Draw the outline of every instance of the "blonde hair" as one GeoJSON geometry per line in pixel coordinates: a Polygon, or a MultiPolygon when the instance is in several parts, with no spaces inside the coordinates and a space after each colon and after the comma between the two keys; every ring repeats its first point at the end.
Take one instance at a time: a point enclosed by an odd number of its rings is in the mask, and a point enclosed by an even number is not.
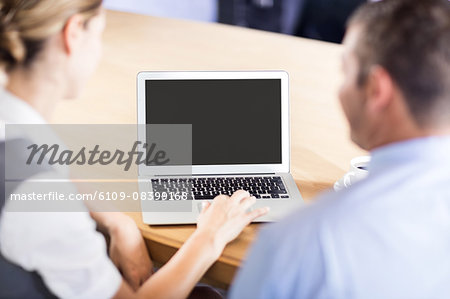
{"type": "Polygon", "coordinates": [[[76,14],[81,14],[84,18],[86,24],[94,16],[98,14],[103,0],[0,0],[0,66],[7,71],[12,69],[20,65],[27,66],[31,64],[44,45],[48,38],[62,30],[70,17],[76,14]]]}

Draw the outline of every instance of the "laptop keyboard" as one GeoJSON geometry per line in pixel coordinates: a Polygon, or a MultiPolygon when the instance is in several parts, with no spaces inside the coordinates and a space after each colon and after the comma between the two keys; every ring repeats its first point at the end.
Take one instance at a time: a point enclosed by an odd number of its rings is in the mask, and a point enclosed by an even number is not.
{"type": "Polygon", "coordinates": [[[154,193],[158,192],[161,193],[167,192],[188,194],[187,199],[204,200],[213,200],[217,195],[222,194],[230,196],[237,190],[245,190],[258,199],[285,199],[289,198],[286,188],[280,176],[266,177],[249,177],[209,177],[187,178],[157,178],[151,179],[152,188],[154,193]]]}

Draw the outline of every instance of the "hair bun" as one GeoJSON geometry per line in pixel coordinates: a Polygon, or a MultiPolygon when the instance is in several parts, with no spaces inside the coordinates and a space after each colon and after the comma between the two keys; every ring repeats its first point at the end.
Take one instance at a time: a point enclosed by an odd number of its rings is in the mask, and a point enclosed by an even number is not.
{"type": "Polygon", "coordinates": [[[48,39],[53,36],[61,33],[68,19],[75,14],[80,14],[85,22],[98,15],[102,4],[102,0],[0,0],[0,69],[3,68],[7,73],[17,67],[29,67],[35,60],[38,54],[45,48],[45,44],[48,39]]]}
{"type": "Polygon", "coordinates": [[[21,38],[19,31],[14,28],[15,27],[12,23],[13,15],[12,17],[12,12],[7,9],[4,5],[0,4],[0,64],[9,68],[21,63],[25,60],[26,52],[25,46],[21,38]]]}

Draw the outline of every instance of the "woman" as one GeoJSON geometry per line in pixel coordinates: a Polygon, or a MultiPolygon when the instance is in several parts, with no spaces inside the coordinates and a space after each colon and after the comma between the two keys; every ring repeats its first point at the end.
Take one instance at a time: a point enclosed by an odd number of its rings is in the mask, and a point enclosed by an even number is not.
{"type": "MultiPolygon", "coordinates": [[[[196,230],[170,261],[155,274],[151,274],[151,263],[141,236],[133,221],[121,213],[59,213],[10,213],[3,211],[0,217],[0,297],[46,297],[54,295],[66,298],[74,297],[91,298],[132,298],[136,297],[177,298],[187,297],[200,278],[219,256],[227,243],[235,238],[249,222],[266,213],[268,209],[259,209],[249,213],[245,212],[256,201],[246,191],[238,191],[232,197],[218,196],[212,204],[207,204],[200,215],[196,230]],[[95,231],[97,225],[111,236],[110,252],[114,265],[106,254],[104,239],[95,231]]],[[[77,97],[89,76],[95,69],[101,55],[101,36],[106,22],[100,0],[0,0],[0,63],[4,71],[6,82],[0,93],[0,118],[3,123],[43,123],[50,118],[55,104],[61,99],[68,99],[77,97]]],[[[2,199],[0,205],[4,210],[5,192],[1,192],[2,199]]],[[[1,161],[4,168],[5,161],[1,161]]]]}

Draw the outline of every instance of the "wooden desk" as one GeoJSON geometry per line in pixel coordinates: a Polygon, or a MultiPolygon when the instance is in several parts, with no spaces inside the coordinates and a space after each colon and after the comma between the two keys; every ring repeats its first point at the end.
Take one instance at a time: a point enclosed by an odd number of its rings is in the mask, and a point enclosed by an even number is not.
{"type": "MultiPolygon", "coordinates": [[[[81,100],[62,103],[56,110],[54,123],[100,123],[107,124],[136,123],[136,74],[143,70],[286,70],[290,75],[291,125],[291,167],[293,175],[305,199],[309,200],[318,193],[328,188],[347,171],[350,158],[364,153],[349,141],[347,125],[336,96],[340,78],[340,46],[332,44],[265,32],[216,24],[209,24],[158,18],[115,12],[107,12],[107,26],[104,36],[104,56],[98,70],[88,85],[81,100]]],[[[194,230],[194,226],[176,226],[150,227],[142,223],[139,213],[130,213],[138,224],[146,240],[153,259],[160,263],[165,263],[194,230]]],[[[205,277],[216,285],[224,287],[228,286],[248,247],[254,238],[258,225],[250,225],[239,237],[227,247],[221,257],[208,272],[205,277]]]]}

